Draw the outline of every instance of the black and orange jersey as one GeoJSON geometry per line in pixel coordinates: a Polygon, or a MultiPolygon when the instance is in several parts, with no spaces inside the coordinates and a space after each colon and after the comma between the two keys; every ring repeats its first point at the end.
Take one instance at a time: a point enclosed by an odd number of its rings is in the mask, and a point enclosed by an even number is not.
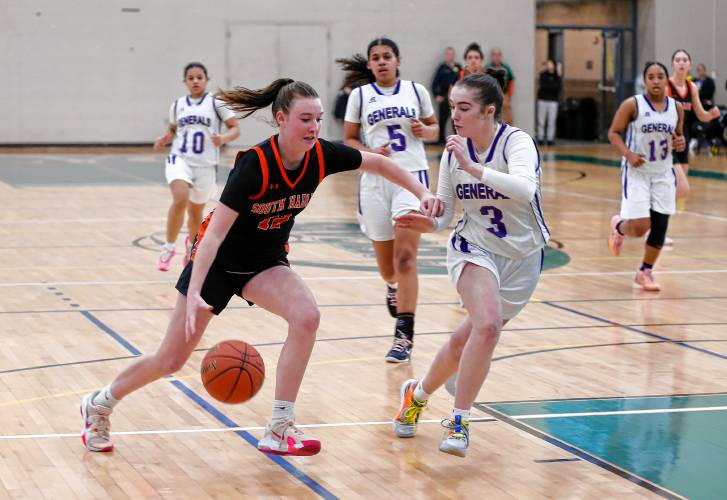
{"type": "MultiPolygon", "coordinates": [[[[296,216],[307,206],[316,189],[326,176],[339,172],[357,169],[363,160],[360,151],[341,144],[332,143],[321,139],[307,152],[298,168],[294,170],[286,170],[282,164],[276,135],[248,150],[239,152],[220,199],[221,203],[234,210],[239,214],[221,245],[214,264],[231,271],[246,271],[283,258],[287,253],[286,245],[296,216]]],[[[200,231],[198,240],[201,241],[212,214],[209,215],[200,231]]]]}

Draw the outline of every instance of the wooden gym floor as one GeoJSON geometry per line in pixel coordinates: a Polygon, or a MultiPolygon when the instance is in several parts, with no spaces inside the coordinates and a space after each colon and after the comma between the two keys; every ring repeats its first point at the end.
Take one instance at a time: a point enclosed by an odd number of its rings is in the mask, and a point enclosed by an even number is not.
{"type": "MultiPolygon", "coordinates": [[[[352,497],[511,498],[652,496],[710,498],[727,496],[723,474],[727,466],[727,181],[725,158],[696,157],[688,210],[672,218],[669,233],[675,242],[658,263],[655,273],[664,290],[656,294],[632,288],[633,273],[640,262],[643,241],[628,240],[621,258],[611,258],[605,244],[610,216],[618,210],[620,192],[618,159],[607,146],[545,149],[543,183],[545,215],[553,234],[544,272],[532,303],[504,331],[490,375],[473,410],[471,453],[464,460],[436,451],[443,430],[438,422],[451,411],[453,381],[433,397],[416,439],[394,438],[389,422],[397,410],[400,382],[424,373],[437,350],[464,314],[443,268],[446,232],[423,237],[420,260],[421,280],[414,355],[411,365],[390,366],[382,360],[390,345],[393,322],[383,305],[384,287],[376,272],[371,247],[355,226],[356,173],[329,177],[298,221],[291,242],[291,262],[313,290],[322,311],[321,329],[296,408],[296,419],[324,442],[321,454],[308,458],[269,459],[253,447],[270,413],[275,364],[286,330],[282,320],[238,300],[212,323],[199,349],[181,372],[131,395],[118,406],[112,419],[116,451],[105,455],[87,452],[80,443],[79,399],[84,393],[107,384],[134,356],[157,348],[176,296],[173,286],[182,264],[179,256],[168,274],[157,272],[155,263],[170,198],[163,181],[162,156],[142,151],[76,150],[0,151],[0,325],[0,498],[121,498],[352,497]],[[240,338],[256,345],[267,362],[268,380],[258,396],[246,405],[228,406],[209,399],[199,381],[199,363],[207,347],[227,338],[240,338]]],[[[223,166],[229,166],[234,152],[228,150],[223,166]]]]}

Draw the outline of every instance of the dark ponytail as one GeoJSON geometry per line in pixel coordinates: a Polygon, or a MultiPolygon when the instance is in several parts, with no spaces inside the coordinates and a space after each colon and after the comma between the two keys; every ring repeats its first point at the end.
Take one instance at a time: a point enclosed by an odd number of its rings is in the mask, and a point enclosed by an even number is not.
{"type": "Polygon", "coordinates": [[[477,91],[477,100],[479,100],[483,108],[489,105],[495,105],[495,119],[499,120],[501,113],[504,96],[503,92],[504,76],[504,71],[491,68],[487,68],[486,74],[471,74],[456,82],[454,86],[465,86],[477,91]]]}
{"type": "MultiPolygon", "coordinates": [[[[355,88],[367,84],[375,82],[375,78],[374,74],[368,67],[368,57],[373,47],[380,45],[390,47],[398,60],[400,56],[398,45],[391,39],[385,37],[381,37],[371,41],[367,48],[367,57],[360,54],[356,54],[350,58],[335,59],[336,61],[347,74],[344,79],[343,87],[355,88]]],[[[400,75],[397,68],[397,76],[400,75]]]]}
{"type": "Polygon", "coordinates": [[[309,84],[287,78],[282,78],[274,81],[265,88],[254,90],[239,86],[227,91],[221,89],[216,96],[231,109],[240,114],[241,118],[246,118],[255,112],[272,104],[272,115],[274,120],[277,111],[282,111],[287,114],[290,110],[293,101],[296,97],[307,98],[319,98],[318,94],[309,84]]]}

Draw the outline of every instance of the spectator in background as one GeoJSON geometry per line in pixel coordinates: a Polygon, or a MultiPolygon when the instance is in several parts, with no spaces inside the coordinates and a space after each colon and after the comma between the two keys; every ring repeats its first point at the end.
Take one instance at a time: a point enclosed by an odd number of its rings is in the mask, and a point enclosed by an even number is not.
{"type": "Polygon", "coordinates": [[[348,99],[353,89],[349,86],[344,85],[336,96],[334,110],[334,119],[342,121],[344,120],[348,99]]]}
{"type": "Polygon", "coordinates": [[[472,42],[474,43],[469,44],[464,53],[465,66],[459,73],[459,80],[470,74],[484,73],[483,63],[484,61],[484,55],[478,43],[472,42]]]}
{"type": "Polygon", "coordinates": [[[514,92],[514,84],[515,76],[510,67],[502,61],[502,50],[498,47],[493,47],[490,54],[490,63],[486,66],[498,70],[502,70],[505,72],[504,85],[504,93],[505,93],[502,110],[502,121],[508,124],[512,125],[513,121],[511,102],[512,96],[514,92]]]}
{"type": "Polygon", "coordinates": [[[694,83],[696,84],[699,91],[699,97],[703,107],[706,109],[711,108],[714,104],[714,96],[716,89],[715,81],[707,74],[706,66],[701,62],[697,67],[697,78],[694,79],[694,83]]]}
{"type": "Polygon", "coordinates": [[[542,145],[547,141],[547,145],[552,146],[554,142],[556,130],[556,119],[558,111],[559,96],[562,89],[562,81],[556,70],[556,64],[552,59],[548,59],[545,64],[545,69],[540,73],[539,80],[539,87],[537,97],[537,137],[538,143],[542,145]],[[547,136],[546,133],[546,123],[547,125],[547,136]]]}
{"type": "Polygon", "coordinates": [[[459,63],[455,62],[455,50],[451,47],[445,48],[445,60],[437,68],[432,84],[432,89],[438,108],[438,117],[440,125],[438,141],[438,145],[444,145],[446,133],[446,125],[449,120],[450,107],[449,106],[449,91],[452,86],[457,80],[462,67],[459,63]]]}

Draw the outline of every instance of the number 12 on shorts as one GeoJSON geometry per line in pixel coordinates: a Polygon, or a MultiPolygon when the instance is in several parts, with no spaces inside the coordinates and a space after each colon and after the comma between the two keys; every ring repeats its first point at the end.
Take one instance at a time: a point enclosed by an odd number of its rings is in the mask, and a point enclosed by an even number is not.
{"type": "Polygon", "coordinates": [[[490,223],[495,227],[489,227],[485,229],[499,238],[503,238],[507,236],[507,231],[506,227],[502,221],[504,215],[502,211],[496,207],[492,206],[484,206],[480,208],[480,213],[484,216],[490,216],[490,223]]]}

